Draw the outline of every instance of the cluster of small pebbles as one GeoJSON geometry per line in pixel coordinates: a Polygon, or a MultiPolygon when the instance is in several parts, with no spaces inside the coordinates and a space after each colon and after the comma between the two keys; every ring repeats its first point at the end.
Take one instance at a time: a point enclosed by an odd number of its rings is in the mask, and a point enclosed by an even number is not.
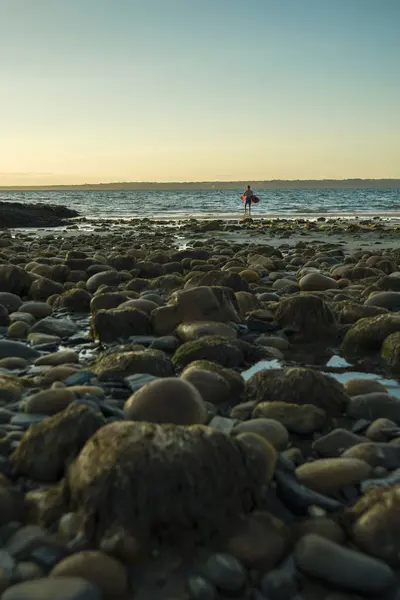
{"type": "Polygon", "coordinates": [[[95,230],[37,235],[4,230],[0,237],[0,600],[216,600],[230,597],[245,600],[400,600],[400,388],[395,383],[400,373],[400,248],[349,249],[338,241],[300,241],[276,245],[218,235],[222,227],[196,224],[184,247],[180,242],[183,229],[153,228],[142,223],[139,236],[137,226],[95,230]]]}

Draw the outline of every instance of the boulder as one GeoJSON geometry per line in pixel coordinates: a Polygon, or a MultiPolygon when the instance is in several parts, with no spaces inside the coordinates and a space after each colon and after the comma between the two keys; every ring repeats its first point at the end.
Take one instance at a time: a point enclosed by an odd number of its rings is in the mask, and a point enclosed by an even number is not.
{"type": "Polygon", "coordinates": [[[384,314],[379,316],[360,319],[353,327],[347,331],[342,343],[341,350],[344,357],[351,359],[363,357],[379,353],[383,343],[386,338],[393,333],[400,331],[400,315],[384,314]]]}
{"type": "Polygon", "coordinates": [[[222,337],[216,336],[207,336],[194,341],[187,342],[178,348],[173,357],[173,364],[179,369],[186,367],[189,363],[199,360],[205,360],[218,363],[227,368],[234,368],[244,364],[245,360],[244,355],[240,348],[232,341],[222,337]]]}
{"type": "Polygon", "coordinates": [[[320,430],[327,422],[327,415],[325,411],[313,405],[307,404],[300,405],[276,401],[271,402],[262,402],[257,405],[253,412],[253,417],[263,417],[269,419],[274,419],[284,426],[289,432],[299,434],[308,434],[320,430]]]}
{"type": "Polygon", "coordinates": [[[283,298],[280,302],[275,313],[275,319],[277,323],[287,334],[292,342],[312,342],[316,343],[324,339],[334,337],[337,333],[337,326],[335,314],[329,306],[322,298],[311,294],[283,298]]]}
{"type": "Polygon", "coordinates": [[[125,308],[121,308],[106,310],[99,310],[93,314],[91,320],[90,333],[91,337],[105,343],[111,343],[121,339],[126,339],[135,335],[145,335],[151,332],[150,322],[148,316],[140,310],[129,307],[125,308]]]}
{"type": "Polygon", "coordinates": [[[163,352],[155,350],[150,350],[140,351],[124,351],[111,353],[99,358],[91,367],[93,371],[98,377],[100,381],[105,381],[111,379],[123,379],[131,375],[145,373],[159,377],[169,377],[174,375],[173,367],[171,362],[163,352]]]}
{"type": "Polygon", "coordinates": [[[219,322],[208,322],[195,322],[183,323],[179,325],[176,331],[178,338],[184,342],[197,340],[199,338],[209,336],[217,336],[233,340],[237,338],[237,330],[232,326],[228,324],[219,322]]]}
{"type": "Polygon", "coordinates": [[[333,289],[337,289],[338,285],[337,281],[320,273],[314,272],[316,273],[310,273],[302,277],[299,282],[300,291],[304,292],[321,291],[333,289]]]}
{"type": "Polygon", "coordinates": [[[28,294],[30,288],[33,281],[32,275],[19,266],[13,265],[0,265],[0,289],[2,293],[6,292],[20,297],[28,294]]]}

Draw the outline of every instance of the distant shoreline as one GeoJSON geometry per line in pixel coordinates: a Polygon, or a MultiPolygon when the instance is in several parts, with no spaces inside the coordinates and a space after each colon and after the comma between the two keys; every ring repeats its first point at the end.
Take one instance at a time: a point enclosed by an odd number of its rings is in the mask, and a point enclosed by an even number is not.
{"type": "Polygon", "coordinates": [[[205,190],[234,190],[243,188],[248,184],[259,190],[314,189],[365,189],[369,188],[384,189],[400,189],[400,179],[347,179],[341,180],[326,179],[322,180],[268,180],[263,181],[199,182],[123,182],[69,185],[43,185],[21,186],[0,186],[0,191],[182,191],[205,190]]]}

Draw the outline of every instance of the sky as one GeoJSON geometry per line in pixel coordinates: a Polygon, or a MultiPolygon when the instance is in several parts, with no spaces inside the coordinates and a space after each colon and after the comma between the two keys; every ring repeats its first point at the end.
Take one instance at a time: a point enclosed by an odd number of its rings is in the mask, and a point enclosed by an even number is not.
{"type": "Polygon", "coordinates": [[[400,178],[400,0],[0,0],[0,185],[73,184],[118,181],[188,181],[353,178],[400,178]]]}

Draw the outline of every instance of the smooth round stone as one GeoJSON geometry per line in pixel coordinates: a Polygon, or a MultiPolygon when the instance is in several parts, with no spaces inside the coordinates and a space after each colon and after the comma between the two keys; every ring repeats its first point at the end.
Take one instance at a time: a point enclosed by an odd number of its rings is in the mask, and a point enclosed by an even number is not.
{"type": "Polygon", "coordinates": [[[79,363],[79,356],[75,351],[71,350],[62,350],[57,352],[46,355],[41,357],[35,361],[35,366],[44,366],[42,365],[56,366],[64,364],[75,363],[79,363]]]}
{"type": "Polygon", "coordinates": [[[19,296],[15,294],[7,292],[0,292],[0,304],[5,307],[8,311],[10,313],[14,312],[19,310],[19,309],[22,304],[22,302],[19,296]]]}
{"type": "Polygon", "coordinates": [[[69,337],[76,333],[78,328],[76,324],[72,321],[68,319],[56,319],[52,317],[47,317],[35,323],[35,324],[32,328],[32,333],[43,333],[58,336],[62,338],[69,337]]]}
{"type": "Polygon", "coordinates": [[[202,337],[216,335],[231,340],[237,339],[237,330],[233,327],[225,323],[215,322],[194,322],[192,323],[184,323],[178,326],[176,333],[179,338],[184,342],[195,340],[202,337]]]}
{"type": "Polygon", "coordinates": [[[348,548],[339,545],[327,539],[314,534],[310,534],[303,537],[297,544],[295,548],[295,561],[299,570],[328,584],[338,586],[352,592],[368,595],[381,594],[396,584],[396,578],[391,568],[382,561],[348,548]]]}
{"type": "Polygon", "coordinates": [[[204,401],[216,405],[227,400],[230,393],[229,385],[223,377],[214,372],[189,366],[180,377],[194,386],[200,393],[204,401]]]}
{"type": "Polygon", "coordinates": [[[9,338],[22,339],[26,338],[30,330],[30,326],[26,322],[22,321],[16,321],[11,324],[8,329],[7,334],[9,338]]]}
{"type": "Polygon", "coordinates": [[[348,380],[343,384],[346,391],[349,396],[356,396],[365,394],[378,392],[379,393],[387,393],[386,389],[379,381],[363,378],[354,378],[349,380],[348,380]]]}
{"type": "Polygon", "coordinates": [[[20,311],[16,311],[18,312],[11,313],[10,316],[10,322],[13,323],[21,321],[25,323],[30,326],[32,326],[35,322],[35,317],[28,313],[20,311]]]}
{"type": "Polygon", "coordinates": [[[338,285],[337,281],[329,277],[325,276],[320,273],[309,273],[300,279],[299,284],[301,291],[322,291],[332,289],[337,289],[338,285]]]}
{"type": "Polygon", "coordinates": [[[219,596],[215,587],[215,586],[202,576],[200,575],[193,575],[188,578],[186,587],[190,598],[190,600],[216,600],[219,596]]]}
{"type": "Polygon", "coordinates": [[[49,415],[41,414],[43,415],[35,414],[26,414],[20,413],[11,418],[10,424],[26,429],[33,425],[42,422],[49,415]]]}
{"type": "Polygon", "coordinates": [[[7,327],[9,323],[10,319],[9,318],[9,314],[7,308],[0,304],[0,326],[2,326],[7,327]]]}
{"type": "Polygon", "coordinates": [[[58,577],[56,578],[42,578],[17,584],[7,589],[2,595],[1,600],[103,600],[102,592],[88,581],[82,578],[72,577],[58,577]]]}
{"type": "Polygon", "coordinates": [[[369,306],[376,306],[386,308],[391,311],[395,312],[400,311],[400,292],[388,291],[381,292],[375,293],[368,297],[364,304],[364,305],[369,306]]]}
{"type": "Polygon", "coordinates": [[[17,357],[11,357],[9,358],[4,358],[0,359],[0,369],[4,369],[12,371],[13,370],[21,370],[26,368],[29,364],[29,363],[26,359],[17,357]]]}
{"type": "Polygon", "coordinates": [[[0,358],[7,358],[12,357],[23,358],[29,360],[35,359],[39,357],[40,353],[36,350],[26,344],[16,341],[6,340],[2,339],[4,340],[0,340],[0,358]]]}
{"type": "Polygon", "coordinates": [[[345,429],[338,428],[315,440],[312,447],[317,453],[319,455],[325,458],[337,458],[345,451],[352,447],[365,441],[365,438],[345,429]]]}
{"type": "Polygon", "coordinates": [[[207,561],[203,571],[204,576],[216,586],[220,590],[226,592],[239,592],[245,587],[247,580],[247,574],[245,569],[241,563],[233,555],[219,553],[211,556],[207,561]]]}
{"type": "Polygon", "coordinates": [[[75,394],[68,388],[55,389],[43,390],[31,396],[25,400],[25,411],[29,414],[40,414],[53,415],[63,410],[76,399],[75,394]]]}
{"type": "Polygon", "coordinates": [[[52,308],[48,303],[44,302],[25,302],[19,309],[20,311],[28,313],[34,316],[35,319],[42,319],[47,317],[52,314],[52,308]]]}
{"type": "Polygon", "coordinates": [[[55,343],[57,344],[61,342],[61,337],[47,334],[37,333],[29,333],[27,340],[34,346],[40,346],[46,344],[51,344],[55,343]]]}
{"type": "Polygon", "coordinates": [[[272,347],[282,351],[284,351],[288,349],[290,345],[287,340],[278,336],[272,336],[262,335],[256,339],[257,344],[269,347],[272,347]]]}
{"type": "Polygon", "coordinates": [[[280,423],[272,419],[264,418],[255,418],[241,423],[234,427],[232,434],[238,434],[247,432],[251,433],[255,433],[261,436],[269,442],[278,450],[284,450],[287,446],[289,442],[289,434],[286,428],[280,423]]]}
{"type": "Polygon", "coordinates": [[[281,569],[277,569],[266,574],[261,581],[261,590],[269,600],[290,600],[295,597],[298,590],[298,586],[294,574],[281,569]]]}
{"type": "Polygon", "coordinates": [[[81,551],[66,557],[54,567],[50,574],[50,578],[67,577],[81,577],[88,580],[94,586],[100,590],[105,600],[116,600],[125,598],[128,588],[128,579],[125,567],[116,559],[100,551],[81,551]]]}
{"type": "Polygon", "coordinates": [[[308,462],[301,465],[296,469],[296,475],[300,483],[313,490],[322,494],[327,494],[336,492],[348,485],[356,485],[369,478],[371,474],[371,467],[365,462],[361,460],[353,458],[329,458],[325,459],[318,459],[312,462],[308,462]]]}
{"type": "Polygon", "coordinates": [[[351,397],[351,399],[347,407],[347,414],[351,417],[357,419],[365,419],[371,421],[380,418],[386,418],[395,422],[400,426],[400,400],[385,393],[373,392],[372,393],[364,394],[351,397]]]}

